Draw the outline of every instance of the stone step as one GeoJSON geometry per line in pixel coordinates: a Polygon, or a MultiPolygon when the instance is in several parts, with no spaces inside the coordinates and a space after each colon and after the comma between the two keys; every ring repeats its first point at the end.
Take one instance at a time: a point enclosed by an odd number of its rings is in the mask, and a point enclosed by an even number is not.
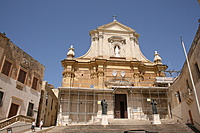
{"type": "Polygon", "coordinates": [[[110,121],[109,119],[109,124],[112,125],[146,125],[151,124],[151,121],[145,120],[141,120],[127,119],[111,119],[110,121]]]}
{"type": "Polygon", "coordinates": [[[142,132],[147,131],[150,133],[156,133],[154,132],[163,133],[194,133],[187,125],[183,124],[168,124],[152,125],[148,124],[150,125],[109,125],[105,126],[99,125],[76,125],[62,126],[56,127],[49,131],[46,132],[49,133],[114,133],[124,133],[126,130],[127,132],[130,131],[134,132],[138,131],[142,132]]]}
{"type": "MultiPolygon", "coordinates": [[[[152,123],[152,121],[146,120],[142,120],[128,119],[109,119],[108,121],[109,125],[147,125],[152,123]]],[[[160,123],[167,124],[173,124],[178,123],[172,119],[164,119],[160,121],[162,122],[160,123]]],[[[101,122],[97,122],[95,123],[89,125],[101,125],[101,122]]]]}

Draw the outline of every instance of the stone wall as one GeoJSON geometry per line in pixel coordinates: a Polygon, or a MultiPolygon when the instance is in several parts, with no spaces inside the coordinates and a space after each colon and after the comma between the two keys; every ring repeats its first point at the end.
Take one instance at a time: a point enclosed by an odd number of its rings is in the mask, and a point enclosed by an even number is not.
{"type": "Polygon", "coordinates": [[[1,100],[2,100],[0,104],[0,119],[4,119],[10,116],[13,109],[12,106],[14,103],[16,111],[11,115],[28,115],[36,119],[40,95],[40,93],[44,72],[45,67],[40,63],[21,49],[13,43],[10,39],[5,36],[5,34],[0,33],[0,92],[4,94],[1,100]],[[21,69],[25,74],[23,82],[19,80],[20,74],[21,69]],[[10,65],[10,69],[7,67],[4,67],[6,63],[5,62],[9,63],[10,65]],[[30,111],[29,106],[31,104],[33,104],[33,107],[30,111]],[[6,74],[5,75],[4,71],[5,68],[8,70],[6,74]]]}

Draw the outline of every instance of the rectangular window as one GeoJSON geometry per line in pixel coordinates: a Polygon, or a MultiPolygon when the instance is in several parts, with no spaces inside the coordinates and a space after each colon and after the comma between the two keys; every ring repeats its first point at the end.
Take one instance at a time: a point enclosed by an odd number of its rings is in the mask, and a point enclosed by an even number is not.
{"type": "Polygon", "coordinates": [[[25,82],[26,74],[28,74],[24,71],[20,69],[20,71],[18,77],[18,82],[19,80],[22,84],[23,83],[25,82]]]}
{"type": "Polygon", "coordinates": [[[195,68],[198,80],[199,78],[200,80],[200,71],[199,67],[197,63],[195,63],[195,68]]]}
{"type": "Polygon", "coordinates": [[[29,104],[27,112],[27,116],[33,116],[33,110],[34,104],[29,102],[29,104]]]}
{"type": "Polygon", "coordinates": [[[53,104],[53,100],[52,98],[51,105],[51,109],[52,111],[53,104]]]}
{"type": "Polygon", "coordinates": [[[190,81],[186,80],[187,89],[191,89],[189,83],[189,82],[190,81]]]}
{"type": "Polygon", "coordinates": [[[4,92],[0,91],[0,105],[1,107],[2,103],[4,92]]]}
{"type": "Polygon", "coordinates": [[[179,103],[181,103],[181,98],[179,90],[176,94],[176,95],[178,99],[179,103]]]}
{"type": "Polygon", "coordinates": [[[46,94],[46,107],[48,104],[48,94],[46,94]]]}
{"type": "Polygon", "coordinates": [[[33,79],[32,86],[33,89],[37,90],[37,87],[38,79],[34,77],[33,79]]]}
{"type": "Polygon", "coordinates": [[[2,73],[8,76],[9,76],[10,71],[11,67],[12,64],[6,60],[5,61],[2,69],[2,73]]]}

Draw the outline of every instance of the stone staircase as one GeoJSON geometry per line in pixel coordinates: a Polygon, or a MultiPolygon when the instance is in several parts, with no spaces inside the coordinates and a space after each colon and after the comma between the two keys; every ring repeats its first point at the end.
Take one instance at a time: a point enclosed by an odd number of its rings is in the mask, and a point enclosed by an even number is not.
{"type": "Polygon", "coordinates": [[[11,124],[6,127],[5,127],[1,129],[0,128],[0,133],[8,133],[10,130],[10,133],[12,132],[13,133],[22,133],[26,131],[26,130],[30,130],[31,124],[32,123],[29,123],[17,121],[17,122],[11,124]],[[9,131],[8,129],[9,127],[9,131]]]}
{"type": "Polygon", "coordinates": [[[160,121],[163,123],[159,125],[152,125],[150,121],[140,120],[133,120],[125,119],[127,120],[119,119],[115,119],[113,120],[109,120],[109,125],[105,126],[99,124],[101,123],[95,123],[91,125],[77,125],[59,126],[55,127],[52,129],[48,131],[45,132],[48,133],[126,133],[124,132],[131,133],[196,133],[191,129],[185,124],[183,124],[177,123],[172,120],[166,120],[160,121]]]}

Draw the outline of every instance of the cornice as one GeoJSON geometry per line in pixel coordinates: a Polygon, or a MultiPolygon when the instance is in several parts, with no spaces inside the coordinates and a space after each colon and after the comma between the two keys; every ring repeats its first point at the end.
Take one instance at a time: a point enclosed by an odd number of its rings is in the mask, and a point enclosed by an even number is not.
{"type": "Polygon", "coordinates": [[[7,40],[5,41],[9,41],[11,40],[7,37],[6,36],[5,34],[0,33],[0,37],[4,37],[3,38],[7,40]]]}
{"type": "Polygon", "coordinates": [[[127,30],[128,31],[136,32],[135,31],[135,30],[129,27],[124,25],[121,23],[117,21],[113,21],[113,22],[100,26],[97,28],[98,30],[105,29],[113,25],[117,25],[127,30]]]}
{"type": "Polygon", "coordinates": [[[107,30],[103,29],[99,29],[97,30],[93,30],[89,32],[90,37],[91,36],[94,36],[96,32],[98,34],[100,33],[98,32],[109,33],[115,33],[128,34],[133,34],[133,36],[135,36],[137,38],[141,37],[139,36],[141,35],[137,33],[132,31],[127,31],[113,30],[107,30]]]}
{"type": "Polygon", "coordinates": [[[139,38],[140,35],[139,34],[135,32],[135,30],[125,25],[124,25],[121,23],[117,21],[113,21],[113,22],[97,27],[97,29],[93,30],[92,29],[89,33],[90,36],[94,36],[96,32],[96,34],[98,34],[102,32],[103,33],[117,33],[128,34],[132,34],[137,38],[139,38]],[[120,27],[124,29],[125,30],[115,30],[107,29],[110,27],[115,25],[118,25],[120,27]]]}
{"type": "Polygon", "coordinates": [[[114,59],[114,57],[110,59],[97,59],[85,61],[86,60],[80,61],[82,60],[71,60],[65,59],[61,61],[61,62],[63,66],[67,64],[67,65],[86,66],[91,66],[89,65],[95,66],[103,64],[113,64],[113,63],[115,64],[127,66],[129,65],[132,66],[149,67],[156,67],[154,66],[161,67],[167,67],[167,66],[162,64],[160,65],[156,65],[153,63],[147,64],[141,61],[126,60],[126,58],[121,58],[115,59],[116,57],[114,59]]]}

